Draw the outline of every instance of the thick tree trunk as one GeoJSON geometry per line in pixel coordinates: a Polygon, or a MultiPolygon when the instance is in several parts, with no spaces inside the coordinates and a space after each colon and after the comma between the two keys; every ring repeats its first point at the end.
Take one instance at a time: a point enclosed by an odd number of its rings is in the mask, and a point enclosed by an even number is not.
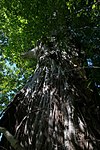
{"type": "MultiPolygon", "coordinates": [[[[59,51],[51,51],[42,55],[41,56],[38,62],[36,70],[34,75],[26,85],[15,97],[13,101],[7,109],[4,115],[1,120],[0,125],[5,127],[18,139],[21,146],[26,150],[86,150],[98,150],[100,147],[100,125],[99,127],[100,120],[98,112],[99,106],[98,102],[93,96],[94,92],[87,88],[87,83],[85,75],[84,70],[78,66],[74,65],[71,58],[68,54],[59,51]],[[3,121],[6,120],[6,123],[3,121]],[[5,124],[9,124],[8,126],[5,124]]],[[[1,142],[1,146],[11,150],[10,144],[5,144],[7,143],[4,137],[3,137],[1,142]]]]}

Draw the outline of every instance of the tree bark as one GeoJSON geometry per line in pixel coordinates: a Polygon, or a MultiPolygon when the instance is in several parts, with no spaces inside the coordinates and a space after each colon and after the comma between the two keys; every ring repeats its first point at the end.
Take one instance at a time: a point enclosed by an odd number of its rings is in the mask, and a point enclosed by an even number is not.
{"type": "MultiPolygon", "coordinates": [[[[8,130],[10,130],[19,142],[22,147],[27,150],[86,150],[98,150],[100,147],[100,119],[99,117],[100,113],[99,108],[99,104],[96,99],[94,100],[93,96],[94,92],[90,89],[88,89],[87,84],[87,79],[85,75],[84,69],[77,65],[75,65],[68,53],[63,52],[59,50],[59,49],[55,51],[48,48],[44,49],[44,53],[41,53],[41,56],[37,57],[39,58],[37,66],[34,75],[21,91],[17,94],[12,102],[8,107],[3,116],[0,122],[0,126],[6,126],[4,122],[5,118],[8,116],[10,123],[8,130]],[[12,108],[16,108],[13,111],[12,108]],[[12,126],[12,129],[9,128],[12,126]]],[[[4,143],[8,142],[1,139],[1,146],[3,146],[8,149],[12,150],[9,144],[5,147],[4,143]]]]}

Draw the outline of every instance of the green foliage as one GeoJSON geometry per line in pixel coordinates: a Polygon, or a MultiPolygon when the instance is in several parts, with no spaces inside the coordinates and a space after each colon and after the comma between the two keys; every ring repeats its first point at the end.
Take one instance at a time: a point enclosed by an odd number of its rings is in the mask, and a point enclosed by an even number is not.
{"type": "Polygon", "coordinates": [[[14,96],[26,82],[25,80],[27,80],[32,73],[33,69],[34,71],[35,66],[33,67],[32,68],[32,64],[35,65],[36,61],[35,63],[33,60],[31,64],[30,61],[25,64],[30,67],[25,70],[26,69],[24,69],[25,65],[23,65],[23,68],[18,68],[14,62],[15,61],[11,61],[10,57],[7,58],[7,55],[5,53],[5,48],[9,46],[8,45],[7,39],[8,39],[3,32],[2,30],[0,33],[0,108],[1,110],[6,107],[9,102],[14,96]],[[23,71],[24,70],[24,73],[23,71]]]}
{"type": "MultiPolygon", "coordinates": [[[[65,45],[69,45],[73,44],[80,49],[84,51],[87,58],[92,58],[96,55],[100,55],[99,51],[100,47],[100,22],[99,15],[100,7],[99,2],[96,2],[96,0],[84,1],[80,0],[76,1],[72,0],[50,0],[46,1],[42,0],[29,0],[31,1],[25,0],[10,0],[12,1],[4,0],[0,3],[0,33],[0,42],[1,50],[0,54],[1,60],[0,64],[1,70],[0,74],[1,82],[0,88],[2,92],[2,98],[7,104],[7,100],[12,98],[11,94],[15,93],[32,73],[34,70],[36,64],[35,60],[26,61],[21,58],[20,54],[27,51],[33,47],[37,43],[35,42],[43,37],[48,37],[55,36],[63,48],[65,45]],[[12,69],[6,62],[7,60],[11,65],[16,64],[16,67],[12,69]]],[[[95,60],[94,58],[94,62],[96,62],[95,60]]]]}
{"type": "Polygon", "coordinates": [[[27,51],[27,49],[31,48],[35,43],[35,42],[43,36],[52,36],[52,34],[56,34],[53,32],[56,32],[57,35],[60,40],[64,40],[66,34],[68,39],[71,38],[76,40],[76,42],[80,42],[83,45],[85,45],[85,49],[91,48],[91,44],[92,44],[94,48],[99,45],[99,41],[100,33],[98,33],[99,26],[100,22],[98,18],[99,16],[99,4],[92,0],[93,1],[84,1],[78,0],[77,2],[72,0],[67,1],[63,0],[63,1],[58,0],[54,1],[51,0],[47,1],[38,0],[32,1],[22,0],[18,1],[15,0],[11,1],[5,1],[1,4],[3,5],[1,12],[2,10],[2,19],[4,18],[5,22],[3,21],[2,27],[6,33],[9,38],[9,48],[6,49],[7,57],[9,54],[10,58],[13,54],[14,57],[13,60],[17,61],[21,60],[18,57],[22,51],[27,51]]]}

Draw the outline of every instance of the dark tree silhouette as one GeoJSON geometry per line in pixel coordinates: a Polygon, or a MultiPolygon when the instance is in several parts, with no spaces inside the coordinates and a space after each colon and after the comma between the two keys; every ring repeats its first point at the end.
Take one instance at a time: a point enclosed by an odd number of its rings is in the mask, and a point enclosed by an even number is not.
{"type": "MultiPolygon", "coordinates": [[[[21,147],[26,150],[86,150],[98,150],[100,147],[100,112],[99,107],[100,103],[96,97],[94,91],[87,87],[87,79],[84,68],[80,66],[80,59],[77,52],[77,48],[72,48],[68,51],[61,50],[58,45],[54,42],[52,46],[48,45],[41,44],[37,49],[36,55],[37,57],[37,66],[34,74],[25,86],[19,92],[15,97],[13,101],[9,104],[7,108],[4,112],[2,117],[0,121],[0,126],[5,128],[18,140],[21,147]]],[[[13,150],[13,148],[3,135],[0,144],[1,149],[13,150]]]]}

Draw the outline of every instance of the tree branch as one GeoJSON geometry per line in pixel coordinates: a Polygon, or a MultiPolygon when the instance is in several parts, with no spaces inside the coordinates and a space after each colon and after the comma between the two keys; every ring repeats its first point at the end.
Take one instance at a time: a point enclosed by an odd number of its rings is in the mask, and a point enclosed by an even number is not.
{"type": "Polygon", "coordinates": [[[15,139],[13,135],[7,130],[5,129],[7,128],[1,127],[0,128],[0,132],[3,133],[6,138],[10,143],[12,147],[16,150],[24,150],[24,149],[19,143],[17,139],[15,139]]]}

